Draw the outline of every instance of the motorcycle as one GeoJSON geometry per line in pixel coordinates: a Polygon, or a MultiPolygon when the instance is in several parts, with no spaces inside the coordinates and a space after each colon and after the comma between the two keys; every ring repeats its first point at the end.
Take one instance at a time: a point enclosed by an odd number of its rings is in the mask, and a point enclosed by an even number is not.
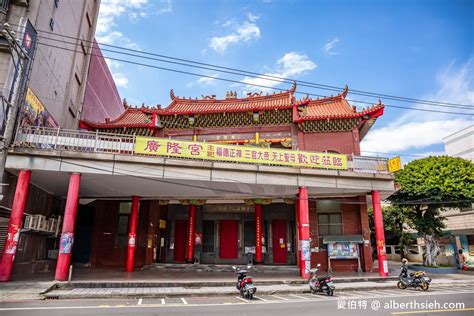
{"type": "Polygon", "coordinates": [[[242,269],[235,266],[232,267],[238,275],[238,280],[237,278],[236,287],[238,291],[239,289],[240,295],[241,297],[249,299],[252,299],[257,290],[258,289],[254,286],[252,278],[249,276],[247,276],[248,270],[252,269],[250,264],[249,266],[248,264],[247,269],[242,269]]]}
{"type": "Polygon", "coordinates": [[[310,270],[310,277],[308,281],[310,288],[310,292],[313,294],[320,292],[326,293],[329,296],[333,296],[333,295],[335,288],[333,281],[332,283],[331,275],[329,274],[321,276],[318,276],[317,273],[319,270],[320,264],[317,264],[317,268],[314,268],[310,270]]]}
{"type": "Polygon", "coordinates": [[[429,289],[429,285],[432,280],[427,276],[424,271],[419,271],[412,273],[408,274],[408,270],[406,264],[402,264],[401,271],[399,275],[399,280],[396,286],[400,289],[406,289],[407,287],[411,287],[415,288],[420,287],[423,291],[427,291],[429,289]]]}

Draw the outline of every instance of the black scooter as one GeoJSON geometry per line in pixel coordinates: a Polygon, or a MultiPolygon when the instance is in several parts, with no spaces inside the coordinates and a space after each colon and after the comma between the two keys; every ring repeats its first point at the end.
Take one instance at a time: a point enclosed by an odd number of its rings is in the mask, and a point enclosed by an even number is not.
{"type": "Polygon", "coordinates": [[[240,295],[241,297],[249,299],[252,299],[254,294],[256,293],[257,288],[254,286],[253,281],[251,277],[246,275],[249,269],[250,270],[251,269],[251,265],[247,265],[247,269],[242,269],[235,266],[232,267],[238,275],[238,280],[237,278],[236,287],[238,291],[239,289],[240,295]]]}
{"type": "Polygon", "coordinates": [[[427,276],[424,271],[419,271],[412,273],[408,274],[407,264],[404,262],[401,267],[401,270],[399,276],[399,280],[396,286],[400,289],[406,289],[407,287],[411,287],[415,288],[420,287],[423,291],[427,291],[429,289],[429,285],[432,280],[427,276]]]}

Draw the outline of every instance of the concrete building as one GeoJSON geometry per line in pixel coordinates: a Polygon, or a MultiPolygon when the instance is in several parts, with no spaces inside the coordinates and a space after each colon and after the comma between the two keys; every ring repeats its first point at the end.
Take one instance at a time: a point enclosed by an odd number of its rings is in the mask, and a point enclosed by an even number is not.
{"type": "MultiPolygon", "coordinates": [[[[32,1],[24,0],[2,0],[0,4],[0,23],[8,22],[22,42],[33,47],[32,60],[30,67],[28,87],[28,95],[34,102],[26,102],[26,106],[22,109],[23,119],[34,125],[53,127],[59,126],[63,128],[77,128],[81,117],[88,70],[91,50],[99,11],[100,1],[96,0],[77,1],[73,0],[63,0],[59,1],[49,0],[32,1]]],[[[0,92],[2,98],[10,99],[13,80],[15,73],[15,64],[12,60],[8,47],[4,45],[0,54],[0,92]]],[[[0,114],[4,117],[5,113],[0,114]]]]}
{"type": "MultiPolygon", "coordinates": [[[[466,264],[471,268],[474,268],[474,209],[471,205],[471,208],[461,209],[451,209],[443,211],[442,214],[446,218],[445,222],[445,233],[451,236],[450,246],[446,247],[445,256],[450,257],[452,262],[459,261],[457,255],[460,249],[467,260],[466,264]]],[[[459,157],[470,161],[474,163],[474,124],[467,127],[448,136],[443,139],[446,154],[450,156],[459,157]]]]}
{"type": "Polygon", "coordinates": [[[446,154],[450,156],[463,158],[472,162],[474,162],[474,124],[467,127],[450,135],[443,138],[445,149],[446,154]]]}
{"type": "MultiPolygon", "coordinates": [[[[2,0],[0,4],[0,22],[9,24],[11,30],[15,31],[21,45],[27,52],[31,60],[27,73],[28,77],[22,85],[21,91],[25,96],[25,102],[21,107],[16,126],[31,126],[51,128],[66,128],[77,129],[84,106],[84,96],[94,85],[87,84],[89,69],[92,68],[92,80],[111,76],[107,68],[90,67],[90,55],[93,51],[95,63],[106,64],[98,48],[92,46],[99,10],[100,0],[86,0],[82,1],[68,0],[40,0],[36,1],[20,0],[2,0]]],[[[24,228],[18,242],[16,256],[15,274],[27,274],[50,269],[50,258],[58,255],[48,250],[54,249],[58,242],[52,235],[24,228]]],[[[2,107],[0,105],[0,133],[3,137],[4,124],[8,109],[7,105],[13,99],[13,86],[17,73],[16,68],[18,60],[12,52],[5,38],[0,34],[0,99],[2,107]]],[[[63,198],[50,193],[42,187],[31,185],[25,207],[25,214],[36,214],[48,219],[54,212],[59,213],[64,204],[63,198]]],[[[3,253],[4,240],[9,235],[7,229],[14,201],[15,188],[17,184],[17,175],[5,171],[2,187],[2,198],[0,204],[0,249],[3,253]]],[[[88,113],[93,113],[97,102],[90,97],[87,103],[88,113]]],[[[118,94],[115,87],[103,87],[103,93],[118,94]]]]}
{"type": "MultiPolygon", "coordinates": [[[[315,100],[307,98],[298,101],[294,95],[296,84],[290,89],[281,93],[269,94],[251,93],[241,99],[231,90],[222,100],[210,95],[199,99],[178,97],[170,91],[171,103],[166,107],[131,107],[124,101],[123,112],[116,118],[106,118],[101,122],[81,121],[81,130],[62,130],[24,126],[19,132],[7,161],[7,169],[19,177],[16,214],[23,212],[20,202],[31,195],[27,192],[28,183],[43,188],[56,198],[66,202],[58,208],[50,207],[50,217],[43,220],[51,225],[62,221],[61,236],[50,230],[52,243],[48,251],[57,253],[57,260],[50,260],[51,265],[56,265],[56,280],[65,280],[70,262],[82,262],[93,266],[130,271],[145,264],[166,263],[184,264],[191,262],[230,264],[242,264],[251,260],[258,264],[299,266],[300,276],[307,277],[309,269],[320,262],[325,270],[342,271],[370,271],[374,268],[367,212],[368,196],[372,196],[376,219],[377,248],[380,274],[387,275],[380,200],[394,191],[393,176],[388,173],[387,159],[360,156],[359,142],[383,113],[384,105],[380,103],[359,112],[346,101],[347,88],[338,95],[315,100]]],[[[8,280],[6,267],[13,263],[14,241],[7,244],[11,261],[3,260],[0,269],[0,279],[8,280]]],[[[23,224],[34,222],[38,215],[33,212],[23,224]]]]}

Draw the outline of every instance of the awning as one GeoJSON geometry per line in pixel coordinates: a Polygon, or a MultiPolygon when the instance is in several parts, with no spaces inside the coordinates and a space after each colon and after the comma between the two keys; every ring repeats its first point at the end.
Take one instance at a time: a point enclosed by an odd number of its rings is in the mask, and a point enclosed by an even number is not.
{"type": "Polygon", "coordinates": [[[363,243],[364,241],[363,236],[361,235],[324,235],[323,238],[323,244],[326,244],[338,242],[348,242],[363,243]]]}

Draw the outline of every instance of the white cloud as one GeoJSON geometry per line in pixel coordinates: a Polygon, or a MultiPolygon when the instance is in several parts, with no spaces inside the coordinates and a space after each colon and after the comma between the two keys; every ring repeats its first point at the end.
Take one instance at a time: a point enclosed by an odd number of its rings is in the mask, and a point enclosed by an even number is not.
{"type": "Polygon", "coordinates": [[[361,145],[362,151],[381,152],[392,152],[394,153],[410,149],[420,149],[443,142],[442,138],[459,130],[469,125],[469,121],[462,119],[454,119],[452,120],[417,122],[408,123],[398,126],[389,126],[373,130],[367,134],[361,145]]]}
{"type": "Polygon", "coordinates": [[[218,74],[211,74],[213,75],[209,75],[209,77],[201,77],[195,81],[189,82],[186,86],[189,88],[193,87],[197,85],[202,86],[206,86],[213,85],[216,83],[216,79],[214,78],[218,78],[218,74]]]}
{"type": "MultiPolygon", "coordinates": [[[[283,78],[287,78],[296,77],[308,71],[315,69],[317,66],[314,62],[309,59],[307,55],[294,52],[288,52],[281,58],[277,62],[276,68],[274,72],[265,73],[266,76],[269,76],[283,78]]],[[[271,78],[274,80],[269,80],[262,76],[252,78],[248,77],[244,78],[241,82],[247,85],[247,89],[254,90],[267,90],[269,88],[257,87],[251,85],[261,85],[271,87],[278,85],[282,80],[271,78]]]]}
{"type": "MultiPolygon", "coordinates": [[[[442,138],[472,124],[472,116],[463,116],[451,114],[414,111],[406,111],[405,113],[385,127],[375,129],[370,131],[361,144],[361,151],[393,152],[409,150],[415,149],[420,152],[427,151],[426,147],[442,144],[442,138]]],[[[452,64],[438,74],[436,80],[439,88],[434,92],[421,97],[420,99],[461,104],[474,105],[474,58],[470,58],[467,62],[457,69],[452,64]]],[[[465,113],[466,110],[451,108],[444,108],[431,105],[416,106],[416,107],[426,109],[465,113]]]]}
{"type": "Polygon", "coordinates": [[[112,75],[114,79],[115,84],[119,87],[126,88],[128,87],[128,78],[124,75],[126,74],[120,73],[112,73],[112,75]]]}
{"type": "Polygon", "coordinates": [[[234,26],[234,31],[230,34],[224,36],[220,36],[212,37],[209,44],[209,47],[221,54],[225,52],[229,45],[248,42],[259,39],[261,36],[260,28],[256,25],[255,20],[256,22],[255,16],[252,15],[252,17],[255,21],[250,20],[250,14],[249,17],[249,21],[245,21],[241,24],[234,23],[234,21],[230,20],[224,23],[223,26],[234,26]]]}
{"type": "Polygon", "coordinates": [[[256,15],[251,14],[253,13],[248,13],[248,20],[251,22],[255,23],[260,17],[256,15]]]}
{"type": "Polygon", "coordinates": [[[325,53],[331,55],[335,55],[339,54],[338,52],[334,52],[333,50],[338,42],[341,41],[337,37],[323,45],[323,47],[322,48],[325,53]]]}
{"type": "Polygon", "coordinates": [[[138,45],[120,31],[114,30],[117,26],[116,20],[126,15],[130,22],[135,22],[137,19],[146,17],[149,12],[160,14],[172,12],[172,7],[171,0],[163,0],[159,2],[157,11],[154,11],[149,7],[153,4],[148,0],[102,0],[101,2],[96,31],[96,37],[99,43],[112,44],[138,50],[138,45]]]}

